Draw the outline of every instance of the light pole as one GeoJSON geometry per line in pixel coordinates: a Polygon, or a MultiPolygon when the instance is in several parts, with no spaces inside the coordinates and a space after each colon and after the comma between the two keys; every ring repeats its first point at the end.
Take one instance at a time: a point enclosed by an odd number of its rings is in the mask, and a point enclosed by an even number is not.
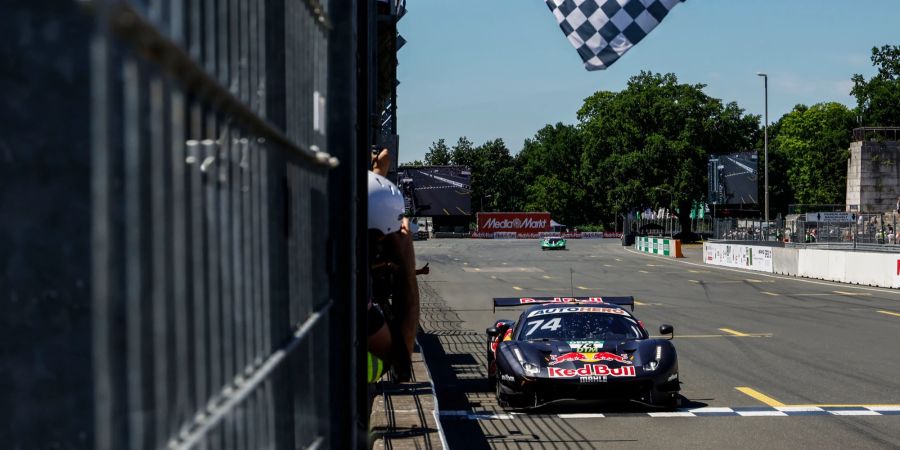
{"type": "Polygon", "coordinates": [[[768,240],[769,214],[769,203],[768,180],[768,94],[767,85],[768,79],[767,74],[758,71],[757,75],[764,78],[765,108],[764,148],[764,206],[765,210],[764,214],[765,222],[765,232],[766,240],[768,240]]]}

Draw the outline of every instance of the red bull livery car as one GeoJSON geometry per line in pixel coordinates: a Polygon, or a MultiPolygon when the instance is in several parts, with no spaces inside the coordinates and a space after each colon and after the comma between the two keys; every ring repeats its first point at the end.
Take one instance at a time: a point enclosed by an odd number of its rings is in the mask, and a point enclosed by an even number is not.
{"type": "MultiPolygon", "coordinates": [[[[564,298],[542,297],[538,298],[494,298],[494,307],[533,305],[520,314],[519,321],[501,320],[487,330],[488,376],[501,406],[528,408],[559,400],[627,400],[657,407],[672,408],[678,405],[680,387],[676,351],[669,339],[653,339],[626,307],[634,308],[633,297],[610,297],[564,298]]],[[[659,330],[662,335],[674,335],[672,325],[662,325],[659,330]]]]}

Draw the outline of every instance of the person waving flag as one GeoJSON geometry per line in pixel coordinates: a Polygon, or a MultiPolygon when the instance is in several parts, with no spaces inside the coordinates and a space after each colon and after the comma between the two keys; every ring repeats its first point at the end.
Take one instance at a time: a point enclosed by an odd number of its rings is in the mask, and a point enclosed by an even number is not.
{"type": "Polygon", "coordinates": [[[587,70],[604,70],[616,61],[654,29],[663,19],[673,7],[684,0],[545,0],[547,5],[555,16],[562,31],[581,57],[587,70]]]}

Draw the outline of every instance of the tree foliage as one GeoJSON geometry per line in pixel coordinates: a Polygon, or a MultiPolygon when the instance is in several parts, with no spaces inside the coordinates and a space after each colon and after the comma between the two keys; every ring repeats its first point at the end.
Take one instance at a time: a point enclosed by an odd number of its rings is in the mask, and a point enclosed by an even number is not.
{"type": "Polygon", "coordinates": [[[451,161],[451,153],[443,138],[442,138],[437,141],[432,143],[425,155],[425,161],[426,165],[434,165],[438,166],[445,165],[449,165],[451,161]]]}
{"type": "Polygon", "coordinates": [[[747,115],[733,102],[726,104],[703,93],[703,84],[692,85],[679,83],[675,75],[642,72],[629,80],[626,89],[620,92],[599,92],[586,99],[578,114],[583,142],[582,161],[580,175],[585,187],[590,211],[599,211],[603,222],[610,223],[611,213],[629,205],[677,205],[682,229],[690,229],[689,211],[692,201],[705,197],[707,160],[710,154],[751,150],[759,134],[759,116],[747,115]]]}
{"type": "Polygon", "coordinates": [[[775,152],[784,159],[786,163],[784,172],[770,170],[770,180],[773,172],[784,174],[796,203],[819,204],[835,204],[844,203],[846,191],[846,169],[852,129],[855,122],[854,113],[842,104],[832,102],[816,104],[810,107],[799,105],[779,120],[777,132],[770,147],[770,153],[775,152]]]}
{"type": "Polygon", "coordinates": [[[869,126],[900,126],[900,46],[886,45],[880,48],[873,48],[871,59],[874,66],[878,69],[878,73],[869,80],[865,80],[862,75],[857,74],[852,77],[854,85],[850,93],[856,97],[858,104],[858,110],[864,125],[869,126]]]}

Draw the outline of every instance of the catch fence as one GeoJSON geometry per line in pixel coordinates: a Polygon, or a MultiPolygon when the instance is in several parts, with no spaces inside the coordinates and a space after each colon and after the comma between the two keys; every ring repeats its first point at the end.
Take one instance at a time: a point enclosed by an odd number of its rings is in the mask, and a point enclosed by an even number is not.
{"type": "Polygon", "coordinates": [[[361,382],[359,335],[353,273],[361,254],[355,245],[358,192],[363,169],[354,151],[357,129],[354,59],[356,8],[350,1],[212,0],[189,2],[100,0],[91,2],[24,2],[0,7],[6,54],[19,55],[15,75],[0,75],[0,85],[17,106],[21,96],[35,107],[1,114],[15,164],[0,171],[7,189],[37,206],[17,210],[0,229],[2,237],[29,223],[42,242],[26,235],[10,244],[10,257],[18,260],[24,275],[1,281],[35,303],[17,303],[6,311],[4,333],[26,348],[3,358],[21,374],[4,395],[17,418],[4,435],[4,445],[13,448],[231,448],[347,448],[365,444],[365,384],[361,382]],[[36,86],[24,94],[13,90],[19,73],[36,86]],[[47,290],[57,293],[54,300],[39,296],[47,290]]]}

